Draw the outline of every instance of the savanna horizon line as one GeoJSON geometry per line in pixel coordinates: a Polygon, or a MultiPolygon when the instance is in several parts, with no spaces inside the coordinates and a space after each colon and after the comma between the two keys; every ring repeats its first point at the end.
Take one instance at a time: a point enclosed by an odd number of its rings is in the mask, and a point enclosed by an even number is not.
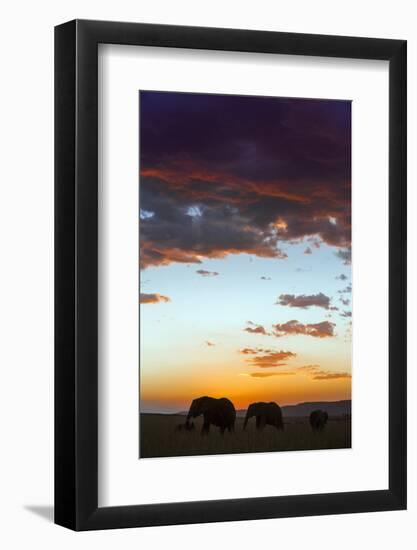
{"type": "MultiPolygon", "coordinates": [[[[295,409],[299,407],[312,406],[320,405],[323,406],[327,405],[346,404],[347,408],[351,408],[352,399],[341,399],[337,400],[327,400],[305,401],[283,405],[281,405],[281,409],[295,409]]],[[[151,414],[170,415],[168,416],[177,415],[186,415],[188,410],[180,409],[182,410],[170,410],[170,411],[158,409],[150,409],[146,408],[146,410],[139,410],[139,414],[151,414]]],[[[236,409],[237,413],[241,412],[245,412],[247,408],[242,407],[236,409]]]]}

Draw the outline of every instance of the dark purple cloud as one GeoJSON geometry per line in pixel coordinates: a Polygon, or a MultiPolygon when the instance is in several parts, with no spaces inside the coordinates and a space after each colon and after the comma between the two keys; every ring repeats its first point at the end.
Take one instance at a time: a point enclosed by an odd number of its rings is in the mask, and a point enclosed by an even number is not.
{"type": "Polygon", "coordinates": [[[243,330],[249,333],[254,334],[270,335],[270,333],[261,325],[259,325],[248,320],[247,325],[249,325],[245,328],[243,330]]]}
{"type": "Polygon", "coordinates": [[[351,318],[352,316],[352,312],[350,311],[344,311],[339,315],[343,318],[351,318]]]}
{"type": "Polygon", "coordinates": [[[273,325],[273,335],[279,337],[297,335],[306,335],[318,338],[323,338],[332,337],[335,335],[334,330],[335,324],[328,321],[323,321],[318,323],[308,324],[303,324],[296,320],[292,320],[285,323],[273,325]]]}
{"type": "Polygon", "coordinates": [[[247,253],[269,258],[284,259],[288,256],[282,248],[285,243],[311,237],[313,247],[323,242],[337,248],[336,252],[343,261],[350,246],[350,102],[340,101],[147,92],[140,92],[141,221],[141,266],[166,265],[172,262],[199,263],[206,258],[222,258],[229,254],[247,253]]]}
{"type": "Polygon", "coordinates": [[[204,277],[214,277],[219,275],[219,273],[214,271],[210,271],[202,269],[198,270],[197,269],[196,273],[204,277]]]}
{"type": "Polygon", "coordinates": [[[306,309],[312,306],[320,307],[326,309],[330,309],[330,298],[322,293],[319,293],[315,295],[300,295],[296,296],[291,294],[281,294],[278,299],[276,303],[278,305],[293,307],[299,308],[306,309]]]}

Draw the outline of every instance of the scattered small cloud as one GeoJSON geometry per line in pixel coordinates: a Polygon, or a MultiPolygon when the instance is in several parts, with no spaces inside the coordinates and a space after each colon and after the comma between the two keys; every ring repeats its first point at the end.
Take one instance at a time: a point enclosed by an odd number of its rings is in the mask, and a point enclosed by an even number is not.
{"type": "Polygon", "coordinates": [[[164,302],[166,303],[171,301],[172,300],[168,297],[157,293],[150,293],[152,294],[144,293],[140,293],[140,303],[143,304],[152,304],[164,302]]]}
{"type": "Polygon", "coordinates": [[[208,347],[214,347],[215,345],[215,343],[207,340],[206,342],[205,342],[208,347]]]}
{"type": "Polygon", "coordinates": [[[257,350],[253,348],[244,348],[241,350],[239,350],[239,353],[247,355],[257,354],[257,350]]]}
{"type": "Polygon", "coordinates": [[[309,373],[318,371],[319,369],[320,371],[320,366],[315,364],[310,364],[312,365],[306,365],[298,367],[297,366],[297,371],[309,373]]]}
{"type": "Polygon", "coordinates": [[[343,248],[345,249],[340,249],[335,252],[335,254],[338,258],[342,260],[344,265],[350,265],[351,263],[351,248],[343,248]]]}
{"type": "Polygon", "coordinates": [[[281,294],[277,300],[276,305],[279,305],[299,308],[306,309],[311,306],[321,307],[325,309],[329,309],[330,305],[330,298],[322,293],[319,293],[314,295],[300,295],[296,296],[292,294],[281,294]]]}
{"type": "Polygon", "coordinates": [[[348,277],[344,274],[340,274],[340,275],[335,277],[336,280],[339,280],[344,281],[348,279],[348,277]]]}
{"type": "Polygon", "coordinates": [[[298,367],[296,372],[300,372],[312,378],[312,380],[326,380],[347,379],[351,379],[351,374],[347,372],[336,372],[332,371],[324,370],[318,365],[305,365],[307,366],[298,367]]]}
{"type": "Polygon", "coordinates": [[[352,316],[352,312],[350,311],[344,311],[339,315],[343,318],[351,318],[352,316]]]}
{"type": "Polygon", "coordinates": [[[246,331],[247,333],[255,334],[270,335],[262,325],[259,325],[250,321],[247,322],[248,326],[242,330],[246,331]]]}
{"type": "Polygon", "coordinates": [[[337,311],[340,309],[336,306],[332,306],[328,308],[330,309],[328,310],[333,311],[337,311]]]}
{"type": "Polygon", "coordinates": [[[196,271],[196,273],[204,277],[214,277],[219,275],[219,273],[214,271],[210,271],[202,269],[200,269],[196,271]]]}
{"type": "Polygon", "coordinates": [[[351,284],[349,284],[343,289],[338,291],[339,294],[348,294],[352,292],[352,288],[351,284]]]}
{"type": "Polygon", "coordinates": [[[351,374],[346,372],[338,372],[320,371],[313,375],[313,380],[327,380],[346,379],[351,379],[351,374]]]}
{"type": "Polygon", "coordinates": [[[263,280],[269,281],[272,280],[271,277],[261,276],[260,279],[263,280]]]}
{"type": "Polygon", "coordinates": [[[309,246],[304,250],[304,254],[310,255],[311,253],[312,255],[312,251],[310,247],[309,246]]]}
{"type": "Polygon", "coordinates": [[[145,220],[153,218],[155,213],[151,211],[143,210],[145,209],[140,209],[140,213],[139,215],[141,220],[145,220]]]}
{"type": "Polygon", "coordinates": [[[312,268],[310,267],[306,268],[296,268],[295,271],[299,273],[307,272],[311,272],[312,270],[312,268]]]}
{"type": "Polygon", "coordinates": [[[190,206],[187,211],[187,215],[192,217],[193,218],[198,218],[202,216],[202,211],[200,207],[196,205],[192,206],[190,206]]]}
{"type": "Polygon", "coordinates": [[[352,336],[352,322],[351,320],[346,323],[346,328],[344,337],[344,341],[347,342],[351,342],[352,336]]]}
{"type": "Polygon", "coordinates": [[[303,324],[296,320],[291,320],[286,323],[273,325],[273,335],[277,337],[296,335],[305,335],[317,338],[323,338],[335,336],[334,330],[335,324],[328,321],[323,321],[319,323],[307,324],[303,324]]]}
{"type": "Polygon", "coordinates": [[[295,372],[291,371],[282,371],[280,372],[257,372],[249,373],[248,376],[255,378],[265,378],[277,376],[284,376],[295,375],[295,372]]]}
{"type": "Polygon", "coordinates": [[[350,304],[350,300],[349,299],[345,299],[341,297],[340,296],[339,300],[344,306],[348,306],[350,304]]]}

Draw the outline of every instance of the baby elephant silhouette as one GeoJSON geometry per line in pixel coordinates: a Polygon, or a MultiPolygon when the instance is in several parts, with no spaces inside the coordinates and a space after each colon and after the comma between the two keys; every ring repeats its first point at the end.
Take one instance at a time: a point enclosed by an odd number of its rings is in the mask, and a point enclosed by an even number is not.
{"type": "Polygon", "coordinates": [[[310,417],[309,419],[312,430],[318,432],[318,431],[322,431],[325,427],[327,423],[328,419],[328,413],[325,411],[319,409],[311,412],[310,417]]]}

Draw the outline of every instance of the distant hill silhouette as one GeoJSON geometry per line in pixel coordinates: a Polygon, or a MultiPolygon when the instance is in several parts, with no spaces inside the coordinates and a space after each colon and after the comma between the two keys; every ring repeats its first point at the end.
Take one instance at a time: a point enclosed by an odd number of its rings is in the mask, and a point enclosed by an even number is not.
{"type": "MultiPolygon", "coordinates": [[[[351,400],[342,400],[338,401],[327,401],[307,402],[291,405],[281,407],[283,416],[286,417],[304,417],[309,416],[312,411],[316,409],[321,409],[327,411],[330,417],[331,416],[351,415],[351,400]]],[[[246,409],[238,409],[236,412],[238,417],[244,417],[246,413],[246,409]]],[[[187,411],[182,411],[174,414],[187,415],[187,411]]]]}
{"type": "Polygon", "coordinates": [[[330,416],[351,415],[351,400],[343,400],[339,401],[331,401],[307,402],[289,406],[282,407],[283,416],[291,417],[304,416],[309,416],[312,411],[316,409],[321,409],[327,411],[330,416]]]}

